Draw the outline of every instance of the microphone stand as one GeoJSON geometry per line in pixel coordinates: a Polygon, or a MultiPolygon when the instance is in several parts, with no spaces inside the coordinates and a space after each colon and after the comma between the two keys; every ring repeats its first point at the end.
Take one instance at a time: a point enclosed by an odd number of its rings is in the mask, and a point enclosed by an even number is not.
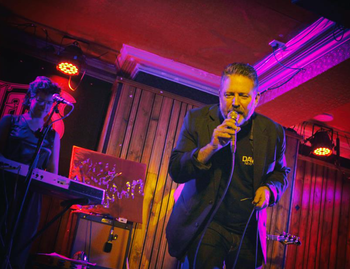
{"type": "Polygon", "coordinates": [[[7,269],[10,264],[10,268],[11,268],[10,261],[10,257],[12,249],[13,243],[13,242],[19,222],[24,206],[32,180],[31,176],[33,171],[37,166],[37,165],[39,158],[39,154],[42,147],[43,142],[48,132],[51,130],[52,124],[47,125],[47,124],[51,119],[53,115],[53,114],[58,112],[58,106],[59,102],[56,102],[56,103],[44,125],[45,126],[38,140],[35,152],[34,153],[33,157],[29,165],[28,171],[25,180],[26,187],[25,188],[25,192],[19,209],[15,223],[13,227],[11,235],[8,242],[8,247],[7,245],[6,250],[5,261],[2,268],[7,269]]]}
{"type": "Polygon", "coordinates": [[[42,228],[34,235],[24,244],[22,246],[19,251],[20,252],[21,252],[27,247],[38,237],[48,228],[58,219],[67,211],[71,208],[71,206],[78,204],[81,205],[88,205],[90,202],[88,198],[79,198],[77,199],[73,199],[62,201],[60,204],[60,205],[65,208],[62,210],[56,215],[47,223],[45,224],[43,228],[42,228]]]}

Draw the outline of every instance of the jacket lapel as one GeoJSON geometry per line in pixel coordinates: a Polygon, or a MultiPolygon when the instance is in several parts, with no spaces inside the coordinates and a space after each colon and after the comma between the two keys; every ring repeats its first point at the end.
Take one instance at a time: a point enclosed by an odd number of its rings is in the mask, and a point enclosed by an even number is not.
{"type": "Polygon", "coordinates": [[[209,118],[207,126],[208,142],[208,144],[211,140],[212,134],[215,128],[219,125],[220,125],[220,120],[218,115],[219,111],[219,109],[218,105],[213,105],[215,106],[210,107],[209,112],[209,118]]]}
{"type": "MultiPolygon", "coordinates": [[[[208,144],[211,140],[213,132],[216,127],[221,124],[219,116],[220,111],[219,110],[219,106],[217,105],[215,105],[211,107],[209,111],[209,117],[207,125],[208,142],[207,142],[208,144]]],[[[216,190],[219,188],[220,182],[222,175],[221,170],[218,170],[216,174],[214,176],[214,189],[216,190]]]]}
{"type": "Polygon", "coordinates": [[[259,116],[257,114],[253,115],[253,142],[254,170],[254,180],[253,184],[254,188],[254,191],[260,186],[264,168],[266,160],[268,136],[266,134],[266,130],[265,126],[263,126],[259,120],[259,116]]]}

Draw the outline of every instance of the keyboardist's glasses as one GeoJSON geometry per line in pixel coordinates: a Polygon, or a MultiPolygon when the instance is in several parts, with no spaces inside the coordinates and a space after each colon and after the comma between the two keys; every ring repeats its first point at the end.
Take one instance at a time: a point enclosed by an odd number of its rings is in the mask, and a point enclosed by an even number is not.
{"type": "Polygon", "coordinates": [[[51,106],[53,104],[53,100],[47,100],[43,99],[39,96],[35,96],[37,97],[33,97],[35,98],[37,103],[40,105],[45,105],[43,104],[51,106]]]}

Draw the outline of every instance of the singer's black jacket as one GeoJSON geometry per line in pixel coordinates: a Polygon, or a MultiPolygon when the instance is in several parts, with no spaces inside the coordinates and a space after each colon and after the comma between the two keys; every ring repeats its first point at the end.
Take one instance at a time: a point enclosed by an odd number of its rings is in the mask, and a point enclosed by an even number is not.
{"type": "MultiPolygon", "coordinates": [[[[185,183],[179,198],[176,202],[168,223],[166,231],[170,255],[181,259],[185,253],[192,239],[199,234],[204,222],[215,203],[222,175],[221,169],[209,162],[205,165],[201,164],[194,158],[200,149],[210,142],[213,131],[220,123],[218,115],[220,106],[214,105],[192,110],[188,112],[185,118],[177,144],[171,155],[169,166],[169,172],[173,180],[178,183],[185,183]]],[[[254,178],[253,182],[255,191],[262,185],[268,186],[273,194],[270,200],[270,207],[278,201],[288,185],[287,176],[289,170],[286,166],[284,154],[285,150],[285,136],[283,127],[266,117],[254,112],[252,116],[253,122],[253,142],[254,178]]],[[[266,208],[257,213],[261,247],[266,262],[266,208]]]]}

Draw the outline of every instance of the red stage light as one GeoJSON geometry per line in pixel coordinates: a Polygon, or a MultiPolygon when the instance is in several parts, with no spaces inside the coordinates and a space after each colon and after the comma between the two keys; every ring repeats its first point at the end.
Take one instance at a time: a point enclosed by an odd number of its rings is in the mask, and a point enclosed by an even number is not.
{"type": "Polygon", "coordinates": [[[323,130],[318,130],[320,131],[316,132],[310,141],[312,146],[311,147],[312,153],[317,156],[329,156],[332,154],[333,144],[332,140],[331,140],[327,131],[323,130]]]}
{"type": "Polygon", "coordinates": [[[74,42],[73,44],[69,45],[66,47],[59,53],[60,59],[57,65],[56,66],[57,70],[58,70],[63,73],[70,76],[79,75],[80,70],[82,65],[84,61],[84,56],[82,51],[80,47],[79,46],[78,42],[74,42]]]}
{"type": "Polygon", "coordinates": [[[57,64],[57,69],[65,74],[70,75],[78,75],[79,73],[79,71],[78,66],[75,65],[71,63],[67,62],[61,62],[57,64]]]}
{"type": "Polygon", "coordinates": [[[314,149],[313,154],[319,156],[330,156],[332,154],[332,150],[331,150],[328,148],[323,147],[319,147],[319,148],[314,149]]]}

